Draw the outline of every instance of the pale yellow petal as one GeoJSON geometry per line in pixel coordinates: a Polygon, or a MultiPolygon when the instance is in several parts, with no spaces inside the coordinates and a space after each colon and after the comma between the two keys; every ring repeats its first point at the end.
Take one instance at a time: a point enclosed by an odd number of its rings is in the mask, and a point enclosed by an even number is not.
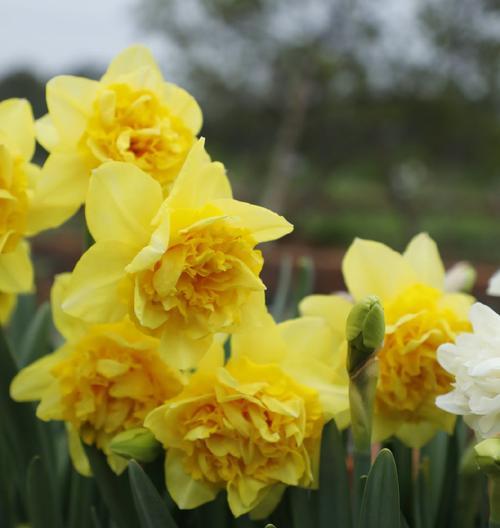
{"type": "Polygon", "coordinates": [[[60,138],[56,128],[55,127],[49,114],[45,114],[35,122],[36,137],[38,141],[47,152],[52,152],[60,142],[60,138]]]}
{"type": "Polygon", "coordinates": [[[193,479],[184,469],[182,461],[182,455],[177,449],[170,449],[167,453],[165,464],[166,485],[171,497],[180,509],[192,509],[211,501],[216,497],[218,490],[215,486],[207,482],[193,479]]]}
{"type": "Polygon", "coordinates": [[[347,317],[354,303],[339,295],[323,295],[317,294],[305,297],[299,304],[300,313],[305,316],[315,316],[324,318],[328,323],[337,338],[341,340],[345,339],[345,330],[347,317]]]}
{"type": "Polygon", "coordinates": [[[230,199],[217,199],[210,201],[230,217],[231,224],[237,227],[246,228],[250,230],[257,243],[275,240],[289,233],[293,230],[293,226],[283,217],[265,208],[251,204],[230,199]]]}
{"type": "Polygon", "coordinates": [[[0,254],[0,291],[8,293],[18,293],[31,291],[33,284],[33,269],[30,257],[29,245],[25,242],[19,243],[14,251],[0,254]]]}
{"type": "Polygon", "coordinates": [[[56,76],[47,83],[46,91],[47,95],[47,104],[52,123],[56,129],[62,145],[73,147],[77,145],[85,130],[90,113],[99,88],[99,82],[88,79],[72,76],[56,76]]]}
{"type": "Polygon", "coordinates": [[[108,241],[95,243],[79,260],[73,272],[67,288],[66,295],[61,308],[70,315],[80,318],[89,323],[108,322],[114,322],[120,320],[128,313],[127,298],[132,295],[132,286],[124,269],[133,257],[136,248],[116,241],[108,241]]]}
{"type": "Polygon", "coordinates": [[[188,92],[176,85],[171,83],[165,83],[164,88],[164,101],[168,106],[173,115],[179,117],[182,121],[191,131],[193,135],[197,135],[201,128],[203,119],[201,110],[195,99],[188,92]]]}
{"type": "Polygon", "coordinates": [[[142,45],[132,45],[116,56],[111,62],[106,72],[102,78],[102,81],[106,83],[111,83],[119,78],[119,77],[133,73],[137,70],[145,68],[149,68],[155,71],[158,75],[162,76],[156,62],[150,50],[146,47],[142,45]]]}
{"type": "Polygon", "coordinates": [[[57,227],[75,214],[85,199],[89,181],[91,166],[88,159],[75,152],[62,152],[56,151],[48,157],[43,167],[30,201],[30,207],[28,219],[28,234],[32,235],[49,228],[57,227]]]}
{"type": "Polygon", "coordinates": [[[439,289],[443,289],[444,284],[445,270],[443,263],[440,256],[438,248],[435,242],[431,239],[427,233],[421,233],[413,238],[408,245],[404,253],[404,258],[409,262],[416,273],[420,281],[433,287],[439,289]]]}
{"type": "Polygon", "coordinates": [[[285,358],[287,353],[286,344],[279,327],[269,313],[266,313],[260,326],[249,325],[245,330],[236,332],[232,337],[231,343],[232,355],[235,358],[246,357],[257,363],[280,363],[285,358]]]}
{"type": "Polygon", "coordinates": [[[226,175],[224,166],[218,162],[212,162],[204,147],[204,139],[200,138],[193,146],[187,156],[183,166],[166,201],[169,208],[199,208],[215,199],[222,198],[230,198],[232,195],[230,185],[226,175]]]}
{"type": "Polygon", "coordinates": [[[86,217],[89,230],[96,241],[113,240],[124,242],[139,249],[148,243],[152,231],[151,223],[162,203],[162,192],[160,184],[134,165],[121,162],[108,162],[93,171],[89,187],[86,204],[86,217]]]}
{"type": "Polygon", "coordinates": [[[257,506],[249,512],[250,518],[253,520],[260,520],[266,518],[273,512],[280,502],[286,489],[286,486],[282,484],[274,484],[263,489],[259,495],[259,497],[257,506]]]}
{"type": "Polygon", "coordinates": [[[67,346],[63,346],[54,353],[44,356],[28,366],[22,369],[14,378],[10,387],[10,394],[11,398],[17,401],[32,401],[41,400],[47,390],[55,380],[51,373],[52,368],[56,364],[67,354],[69,350],[67,346]]]}
{"type": "Polygon", "coordinates": [[[71,273],[64,273],[56,276],[51,291],[51,306],[54,323],[57,329],[66,340],[76,339],[86,334],[88,330],[88,324],[81,320],[70,315],[62,310],[62,304],[63,300],[66,296],[66,292],[71,278],[71,273]]]}
{"type": "Polygon", "coordinates": [[[376,295],[383,301],[391,298],[408,286],[417,282],[418,278],[407,260],[400,254],[381,243],[368,240],[356,239],[349,248],[343,260],[342,267],[344,278],[349,291],[355,299],[359,300],[367,295],[376,295]]]}
{"type": "Polygon", "coordinates": [[[20,156],[26,161],[30,161],[34,153],[35,145],[35,132],[33,115],[30,103],[24,99],[9,99],[0,103],[0,143],[4,144],[16,155],[20,156]]]}

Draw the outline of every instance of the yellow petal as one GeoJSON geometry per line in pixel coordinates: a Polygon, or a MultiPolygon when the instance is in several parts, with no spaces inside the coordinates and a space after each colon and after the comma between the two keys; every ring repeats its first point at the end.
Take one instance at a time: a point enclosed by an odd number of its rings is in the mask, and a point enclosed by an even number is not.
{"type": "Polygon", "coordinates": [[[9,320],[12,313],[16,305],[17,299],[17,295],[8,293],[0,293],[0,324],[6,324],[9,320]]]}
{"type": "Polygon", "coordinates": [[[80,319],[73,317],[62,310],[62,304],[63,300],[66,296],[67,289],[71,279],[71,273],[64,273],[56,276],[51,291],[51,306],[54,323],[57,329],[66,340],[76,339],[86,334],[88,330],[88,325],[80,319]]]}
{"type": "Polygon", "coordinates": [[[219,198],[231,198],[232,194],[230,185],[226,175],[224,166],[218,162],[212,162],[204,147],[204,138],[200,138],[193,146],[187,156],[183,166],[166,201],[169,208],[199,208],[205,204],[219,198]]]}
{"type": "Polygon", "coordinates": [[[33,268],[30,258],[29,245],[25,242],[19,243],[14,251],[0,254],[0,291],[10,293],[29,292],[33,286],[33,268]]]}
{"type": "Polygon", "coordinates": [[[239,331],[232,336],[231,346],[233,358],[246,357],[257,363],[280,363],[287,354],[286,345],[281,332],[271,315],[267,313],[264,317],[260,327],[249,326],[243,331],[239,331]]]}
{"type": "Polygon", "coordinates": [[[238,201],[231,199],[217,199],[210,201],[230,217],[231,224],[239,227],[246,228],[250,230],[254,239],[259,243],[277,239],[289,233],[293,230],[293,226],[283,217],[265,208],[247,203],[238,201]]]}
{"type": "Polygon", "coordinates": [[[128,245],[114,241],[108,241],[95,243],[79,260],[73,272],[67,288],[66,296],[62,305],[62,309],[71,315],[92,323],[105,322],[114,322],[123,318],[128,312],[126,301],[127,294],[131,294],[132,285],[127,283],[129,282],[124,269],[133,257],[135,249],[128,245]],[[131,290],[126,290],[127,286],[131,290]]]}
{"type": "Polygon", "coordinates": [[[4,144],[15,154],[20,156],[26,161],[30,161],[34,153],[35,145],[35,137],[34,121],[30,103],[24,99],[9,99],[0,103],[0,143],[4,144]]]}
{"type": "Polygon", "coordinates": [[[299,304],[300,313],[305,316],[315,316],[324,318],[329,324],[337,339],[344,340],[347,317],[353,305],[353,303],[340,295],[321,295],[318,294],[305,297],[299,304]]]}
{"type": "Polygon", "coordinates": [[[213,337],[212,335],[195,339],[189,337],[178,330],[177,328],[166,325],[161,336],[160,347],[160,351],[165,358],[171,365],[180,370],[187,370],[195,368],[200,360],[208,350],[212,343],[213,337]]]}
{"type": "Polygon", "coordinates": [[[261,490],[259,497],[257,506],[249,512],[250,518],[253,520],[260,520],[266,518],[273,512],[280,502],[286,489],[286,486],[282,484],[275,484],[261,490]]]}
{"type": "Polygon", "coordinates": [[[32,235],[49,228],[57,227],[71,217],[79,208],[84,201],[88,186],[91,168],[89,160],[77,153],[65,153],[57,151],[49,156],[44,165],[31,199],[28,220],[28,234],[32,235]]]}
{"type": "Polygon", "coordinates": [[[30,401],[41,400],[47,390],[54,381],[51,371],[54,365],[58,363],[68,352],[68,347],[64,346],[55,352],[41,358],[30,365],[22,369],[14,378],[10,387],[10,396],[17,401],[30,401]]]}
{"type": "Polygon", "coordinates": [[[88,477],[92,476],[90,464],[86,455],[79,435],[75,428],[68,423],[66,423],[67,436],[68,440],[68,448],[73,465],[77,472],[84,476],[88,477]]]}
{"type": "Polygon", "coordinates": [[[52,150],[56,148],[60,141],[59,135],[55,127],[49,114],[45,114],[45,115],[38,119],[35,123],[36,136],[38,141],[47,152],[52,152],[52,150]]]}
{"type": "Polygon", "coordinates": [[[406,259],[401,255],[383,244],[373,241],[356,239],[349,248],[343,260],[342,267],[344,278],[349,291],[357,301],[369,294],[377,295],[383,301],[389,299],[406,287],[417,282],[417,276],[406,259]]]}
{"type": "Polygon", "coordinates": [[[164,88],[164,100],[173,114],[181,119],[186,126],[190,129],[193,135],[197,135],[201,128],[203,119],[202,116],[202,112],[197,102],[188,92],[176,85],[171,83],[165,83],[164,88]]]}
{"type": "Polygon", "coordinates": [[[119,77],[133,73],[137,70],[145,68],[150,68],[162,76],[156,62],[150,50],[146,47],[142,45],[134,45],[129,47],[116,56],[111,62],[106,72],[101,80],[106,83],[111,83],[119,78],[119,77]]]}
{"type": "Polygon", "coordinates": [[[88,118],[91,112],[93,103],[96,97],[99,87],[99,82],[88,79],[72,76],[57,76],[49,81],[46,88],[48,109],[53,124],[56,129],[62,145],[74,147],[79,141],[86,128],[88,118]]]}
{"type": "Polygon", "coordinates": [[[207,482],[193,479],[184,469],[182,461],[182,455],[177,449],[170,449],[167,453],[165,464],[165,472],[167,488],[172,498],[180,509],[192,509],[211,501],[216,497],[218,490],[216,487],[207,482]]]}
{"type": "Polygon", "coordinates": [[[416,273],[420,281],[433,287],[442,290],[444,285],[445,270],[436,243],[431,239],[427,233],[420,233],[411,240],[404,253],[404,258],[409,262],[416,273]]]}
{"type": "Polygon", "coordinates": [[[88,192],[86,206],[86,217],[89,230],[96,241],[107,240],[117,240],[134,246],[139,249],[148,243],[151,233],[151,222],[158,210],[162,202],[162,192],[160,184],[134,165],[121,162],[108,162],[93,171],[88,192]]]}

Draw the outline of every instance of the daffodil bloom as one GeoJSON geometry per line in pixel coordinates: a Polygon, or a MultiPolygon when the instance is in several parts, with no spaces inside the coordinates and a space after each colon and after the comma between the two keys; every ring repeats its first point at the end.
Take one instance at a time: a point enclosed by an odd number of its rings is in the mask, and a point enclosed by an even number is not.
{"type": "Polygon", "coordinates": [[[316,487],[317,483],[321,434],[324,423],[334,417],[341,428],[347,426],[349,418],[347,385],[334,366],[338,361],[338,341],[326,323],[321,318],[300,318],[276,325],[269,315],[264,326],[233,335],[231,357],[225,366],[223,348],[215,342],[202,360],[196,373],[191,376],[182,393],[155,410],[146,418],[145,425],[167,449],[165,466],[166,484],[170,494],[180,508],[191,509],[214,499],[221,490],[226,490],[230,509],[236,517],[248,512],[258,518],[268,515],[279,501],[286,486],[316,487]]]}
{"type": "Polygon", "coordinates": [[[282,217],[266,209],[234,200],[222,164],[210,160],[200,140],[192,149],[168,197],[164,201],[160,184],[131,164],[111,162],[95,170],[91,179],[86,208],[87,225],[96,242],[82,257],[75,267],[63,308],[68,314],[93,323],[112,322],[129,315],[144,331],[161,337],[163,348],[179,368],[191,368],[209,345],[215,332],[229,333],[259,320],[265,310],[263,294],[265,287],[259,276],[263,262],[261,252],[255,248],[256,244],[281,237],[292,229],[291,225],[282,217]]]}
{"type": "Polygon", "coordinates": [[[113,437],[122,431],[142,426],[145,417],[153,409],[181,391],[183,382],[180,374],[165,361],[159,350],[159,343],[157,339],[142,334],[130,321],[124,320],[113,324],[87,325],[64,314],[60,309],[60,299],[67,285],[69,275],[62,275],[57,279],[53,292],[54,321],[67,341],[62,347],[21,370],[11,383],[11,398],[20,401],[40,401],[37,410],[37,416],[44,421],[61,420],[68,424],[70,431],[70,449],[76,468],[81,470],[86,467],[85,458],[78,437],[86,444],[95,445],[106,453],[110,464],[115,471],[119,472],[124,469],[127,462],[109,452],[108,445],[113,437]]]}
{"type": "Polygon", "coordinates": [[[29,247],[24,238],[40,231],[42,227],[35,209],[43,214],[44,210],[36,204],[33,198],[33,190],[39,177],[39,168],[30,162],[35,149],[35,141],[34,122],[31,107],[25,99],[10,99],[0,103],[0,297],[0,319],[6,320],[14,301],[14,294],[29,291],[33,284],[33,270],[29,253],[29,247]]]}
{"type": "MultiPolygon", "coordinates": [[[[385,311],[386,327],[384,344],[378,354],[379,366],[379,377],[376,394],[373,439],[379,441],[394,435],[410,446],[419,447],[427,442],[437,430],[452,431],[455,417],[439,409],[435,404],[436,397],[450,391],[452,378],[438,363],[435,353],[441,344],[454,341],[458,333],[469,330],[468,311],[473,301],[472,297],[459,293],[447,293],[444,289],[444,268],[436,245],[426,233],[414,237],[402,255],[382,244],[372,241],[356,239],[347,252],[343,261],[343,273],[348,290],[356,301],[370,294],[378,295],[385,311]]],[[[345,324],[345,312],[338,311],[338,305],[347,302],[335,296],[313,296],[302,302],[302,313],[322,315],[338,328],[345,324]]]]}
{"type": "Polygon", "coordinates": [[[125,50],[112,61],[103,77],[98,81],[72,76],[57,76],[47,83],[47,98],[48,114],[37,122],[37,138],[50,155],[43,169],[43,177],[37,188],[38,201],[48,209],[43,219],[47,227],[55,227],[72,215],[84,201],[92,169],[107,161],[120,161],[132,163],[149,174],[168,192],[200,130],[202,122],[201,110],[192,96],[178,86],[165,81],[150,51],[145,47],[136,45],[125,50]]]}
{"type": "Polygon", "coordinates": [[[499,437],[500,431],[500,316],[488,307],[480,303],[475,303],[470,310],[470,318],[472,325],[472,332],[459,335],[455,342],[442,345],[438,351],[438,359],[443,368],[453,376],[453,383],[450,392],[437,398],[437,405],[448,412],[463,416],[465,421],[476,433],[481,438],[499,437]]]}

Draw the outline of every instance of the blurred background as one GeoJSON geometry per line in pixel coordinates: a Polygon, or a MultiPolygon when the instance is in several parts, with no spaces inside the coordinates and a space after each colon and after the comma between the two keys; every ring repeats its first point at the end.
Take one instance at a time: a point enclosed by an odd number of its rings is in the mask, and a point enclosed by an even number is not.
{"type": "MultiPolygon", "coordinates": [[[[355,236],[380,240],[402,250],[412,235],[425,229],[437,240],[448,263],[465,258],[478,267],[480,291],[500,260],[500,4],[494,0],[223,0],[88,0],[84,2],[2,0],[0,63],[0,99],[25,96],[32,102],[37,118],[45,113],[44,84],[52,76],[65,73],[99,78],[114,55],[131,43],[140,42],[151,47],[167,79],[185,86],[199,101],[206,117],[202,133],[212,156],[225,162],[238,199],[261,203],[283,214],[296,225],[294,233],[268,250],[267,280],[274,286],[282,258],[310,257],[316,264],[316,291],[340,289],[340,261],[344,250],[355,236]]],[[[61,230],[41,236],[34,244],[41,277],[48,279],[52,273],[70,269],[81,252],[80,217],[61,230]]]]}

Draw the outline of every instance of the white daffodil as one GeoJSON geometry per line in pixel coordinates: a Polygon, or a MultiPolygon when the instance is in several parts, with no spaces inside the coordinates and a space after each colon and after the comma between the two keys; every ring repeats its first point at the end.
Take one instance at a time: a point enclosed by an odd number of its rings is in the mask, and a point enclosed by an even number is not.
{"type": "Polygon", "coordinates": [[[470,310],[470,320],[473,328],[472,333],[465,333],[458,336],[455,343],[444,344],[438,350],[438,360],[442,367],[452,375],[455,379],[453,383],[454,389],[450,392],[437,398],[436,402],[437,406],[451,413],[463,416],[465,421],[480,437],[485,438],[500,435],[500,316],[488,307],[480,303],[475,303],[470,310]]]}

